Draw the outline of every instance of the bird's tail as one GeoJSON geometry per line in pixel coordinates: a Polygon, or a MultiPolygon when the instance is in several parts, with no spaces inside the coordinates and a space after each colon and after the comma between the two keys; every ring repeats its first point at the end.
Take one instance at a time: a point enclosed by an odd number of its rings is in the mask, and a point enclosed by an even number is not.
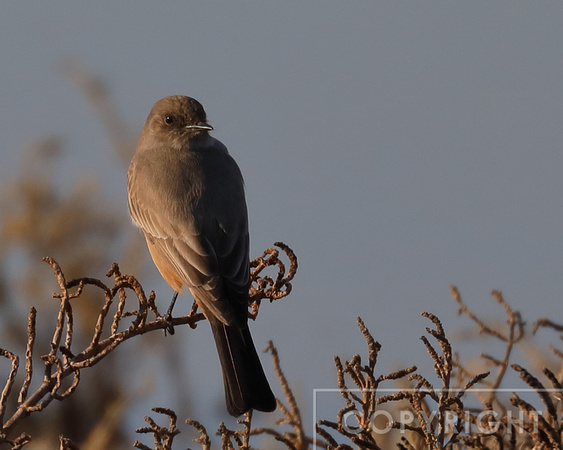
{"type": "Polygon", "coordinates": [[[260,411],[269,412],[274,411],[276,407],[276,400],[270,388],[254,345],[248,325],[241,329],[233,326],[228,326],[218,321],[212,321],[211,325],[217,347],[222,369],[228,413],[236,417],[246,412],[252,408],[260,411]]]}

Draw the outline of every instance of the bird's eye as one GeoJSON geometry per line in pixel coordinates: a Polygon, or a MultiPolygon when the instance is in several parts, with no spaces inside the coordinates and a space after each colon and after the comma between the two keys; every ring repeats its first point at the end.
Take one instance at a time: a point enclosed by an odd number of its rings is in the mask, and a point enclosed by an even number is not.
{"type": "Polygon", "coordinates": [[[170,115],[166,115],[164,120],[167,125],[171,125],[175,122],[175,118],[174,117],[170,115]]]}

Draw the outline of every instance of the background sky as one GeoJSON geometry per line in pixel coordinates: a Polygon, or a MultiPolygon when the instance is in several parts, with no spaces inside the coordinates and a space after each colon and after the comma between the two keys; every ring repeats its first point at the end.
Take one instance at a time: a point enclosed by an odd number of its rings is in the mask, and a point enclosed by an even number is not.
{"type": "MultiPolygon", "coordinates": [[[[467,319],[456,318],[456,306],[449,295],[449,284],[458,286],[466,303],[489,320],[503,320],[503,312],[489,297],[491,289],[502,289],[507,301],[530,322],[547,315],[561,322],[563,190],[563,125],[563,4],[557,1],[425,2],[353,2],[103,1],[78,4],[63,1],[3,3],[0,18],[0,131],[0,176],[9,178],[25,145],[52,134],[64,137],[66,153],[59,169],[68,174],[68,186],[81,175],[95,173],[101,180],[100,200],[120,205],[127,214],[125,166],[117,164],[108,137],[80,91],[63,75],[62,62],[72,57],[104,79],[124,120],[137,135],[153,103],[165,95],[186,94],[196,98],[205,106],[214,136],[226,144],[246,178],[253,257],[279,239],[293,247],[301,264],[289,298],[263,307],[258,321],[250,325],[259,350],[272,338],[280,353],[283,368],[302,402],[307,422],[311,426],[313,388],[335,388],[333,355],[365,354],[363,339],[354,322],[359,315],[382,346],[381,373],[412,363],[432,369],[419,338],[429,323],[419,315],[423,311],[436,312],[451,333],[472,326],[467,319]]],[[[210,387],[195,392],[194,403],[223,397],[218,365],[208,329],[180,330],[172,339],[187,339],[188,364],[176,373],[210,387]]],[[[149,399],[131,423],[140,427],[150,405],[174,406],[174,393],[164,391],[149,399]]],[[[167,300],[171,291],[153,268],[142,282],[167,300]]],[[[266,355],[263,363],[273,382],[271,363],[266,355]]]]}

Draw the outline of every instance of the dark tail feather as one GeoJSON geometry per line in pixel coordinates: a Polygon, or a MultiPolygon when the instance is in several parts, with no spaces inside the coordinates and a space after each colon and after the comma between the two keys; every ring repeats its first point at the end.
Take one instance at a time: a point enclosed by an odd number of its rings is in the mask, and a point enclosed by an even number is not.
{"type": "Polygon", "coordinates": [[[215,339],[222,368],[227,408],[230,415],[237,417],[252,408],[260,411],[269,412],[274,411],[276,407],[276,400],[270,388],[251,337],[248,327],[241,329],[213,321],[211,325],[215,339]]]}

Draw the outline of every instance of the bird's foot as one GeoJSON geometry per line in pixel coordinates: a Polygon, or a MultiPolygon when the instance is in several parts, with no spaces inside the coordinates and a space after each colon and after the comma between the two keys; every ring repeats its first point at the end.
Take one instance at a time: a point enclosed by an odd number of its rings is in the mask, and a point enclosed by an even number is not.
{"type": "Polygon", "coordinates": [[[163,320],[165,321],[167,325],[165,329],[165,333],[167,332],[168,334],[173,335],[175,334],[175,331],[173,323],[173,318],[171,314],[171,311],[168,311],[164,317],[163,315],[163,320]]]}
{"type": "Polygon", "coordinates": [[[167,326],[164,332],[168,332],[172,336],[175,332],[173,323],[172,312],[179,292],[175,292],[170,305],[163,319],[167,322],[167,326]]]}

